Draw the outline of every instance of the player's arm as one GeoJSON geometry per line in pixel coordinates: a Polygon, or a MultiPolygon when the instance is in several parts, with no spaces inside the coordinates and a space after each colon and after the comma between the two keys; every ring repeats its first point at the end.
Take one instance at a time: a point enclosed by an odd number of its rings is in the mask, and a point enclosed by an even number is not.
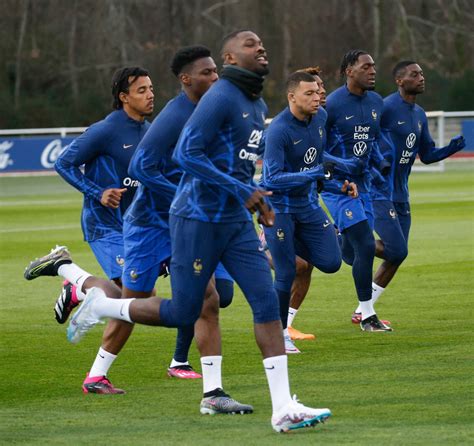
{"type": "Polygon", "coordinates": [[[255,192],[255,188],[249,184],[245,184],[216,168],[207,155],[206,148],[209,143],[215,139],[226,116],[232,108],[232,104],[225,98],[217,98],[213,96],[211,101],[206,94],[200,101],[195,111],[184,127],[173,154],[173,159],[183,170],[204,182],[223,189],[235,197],[244,205],[251,195],[255,192]]]}
{"type": "Polygon", "coordinates": [[[98,125],[93,125],[80,136],[71,142],[60,155],[55,164],[55,168],[59,175],[75,188],[87,196],[95,199],[100,202],[104,193],[105,189],[92,181],[84,175],[79,167],[89,162],[98,156],[101,149],[108,138],[106,133],[98,125]]]}
{"type": "Polygon", "coordinates": [[[158,116],[138,146],[129,164],[128,173],[134,178],[138,180],[149,189],[161,195],[171,201],[175,194],[177,187],[173,183],[168,180],[164,174],[164,169],[168,150],[175,145],[179,137],[181,126],[166,121],[158,116]]]}
{"type": "Polygon", "coordinates": [[[379,143],[381,137],[381,133],[379,133],[372,143],[372,148],[370,152],[369,159],[369,166],[374,167],[379,170],[379,171],[384,177],[390,173],[391,165],[392,164],[390,160],[386,158],[382,155],[379,143]]]}
{"type": "Polygon", "coordinates": [[[332,164],[334,168],[346,174],[353,175],[358,175],[362,174],[365,168],[365,163],[359,159],[354,157],[347,159],[345,159],[332,155],[326,151],[324,151],[322,157],[323,163],[332,164]]]}
{"type": "Polygon", "coordinates": [[[264,154],[263,169],[263,183],[266,189],[277,191],[280,190],[290,190],[317,180],[326,178],[323,165],[318,165],[312,169],[300,172],[289,172],[285,171],[285,150],[289,142],[282,126],[278,125],[269,128],[266,137],[266,145],[264,154]]]}
{"type": "Polygon", "coordinates": [[[463,149],[466,145],[464,137],[460,135],[453,138],[447,146],[440,148],[436,148],[429,132],[427,120],[425,119],[422,125],[422,129],[420,138],[419,155],[421,161],[425,164],[429,164],[440,161],[463,149]]]}

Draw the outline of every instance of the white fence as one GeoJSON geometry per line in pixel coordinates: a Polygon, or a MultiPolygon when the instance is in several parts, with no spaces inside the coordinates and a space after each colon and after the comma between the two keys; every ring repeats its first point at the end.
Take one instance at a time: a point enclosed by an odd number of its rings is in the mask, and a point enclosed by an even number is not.
{"type": "MultiPolygon", "coordinates": [[[[436,143],[437,147],[441,147],[447,144],[452,137],[462,133],[462,121],[474,121],[474,111],[456,112],[432,111],[427,113],[430,132],[436,143]]],[[[9,130],[0,130],[0,138],[4,138],[9,136],[24,137],[47,135],[64,137],[78,135],[85,131],[87,127],[62,127],[60,128],[19,129],[9,130]]],[[[427,166],[417,160],[413,169],[417,171],[443,171],[445,168],[445,161],[427,166]]],[[[3,158],[8,157],[4,153],[3,158]]],[[[271,122],[270,118],[267,123],[271,122]]]]}
{"type": "MultiPolygon", "coordinates": [[[[462,133],[461,123],[465,120],[474,120],[474,111],[455,112],[435,111],[425,113],[427,114],[430,132],[438,147],[444,147],[453,137],[462,133]]],[[[413,168],[414,171],[445,171],[445,162],[443,161],[430,165],[424,165],[418,159],[413,168]]]]}

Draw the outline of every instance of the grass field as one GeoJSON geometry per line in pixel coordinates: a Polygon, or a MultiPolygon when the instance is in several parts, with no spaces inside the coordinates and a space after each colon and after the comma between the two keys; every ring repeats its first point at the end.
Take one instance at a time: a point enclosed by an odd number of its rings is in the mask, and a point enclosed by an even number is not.
{"type": "MultiPolygon", "coordinates": [[[[331,408],[334,416],[326,425],[278,436],[270,427],[271,405],[261,359],[253,338],[250,310],[238,290],[232,305],[221,313],[224,356],[224,386],[235,398],[254,405],[254,415],[204,417],[198,413],[202,382],[177,381],[166,377],[166,370],[174,348],[174,330],[139,326],[111,370],[110,377],[115,384],[126,389],[128,394],[115,396],[83,395],[80,386],[100,344],[102,328],[95,328],[80,345],[72,346],[66,341],[65,328],[54,321],[52,308],[61,286],[58,278],[41,278],[29,283],[23,279],[23,269],[30,259],[48,252],[56,243],[68,245],[76,262],[96,274],[101,272],[87,245],[83,241],[78,224],[82,197],[56,177],[27,178],[0,178],[0,303],[0,444],[190,445],[369,444],[400,445],[444,445],[473,444],[473,349],[474,171],[472,162],[447,163],[447,172],[414,174],[411,181],[413,221],[409,257],[376,308],[381,317],[391,320],[395,331],[390,334],[365,334],[349,322],[356,300],[348,266],[332,277],[315,271],[311,291],[294,324],[299,329],[317,334],[317,342],[299,342],[302,354],[289,357],[291,388],[305,404],[331,408]]],[[[158,282],[159,294],[169,296],[169,280],[158,282]]],[[[198,354],[193,346],[190,361],[199,369],[198,354]]]]}

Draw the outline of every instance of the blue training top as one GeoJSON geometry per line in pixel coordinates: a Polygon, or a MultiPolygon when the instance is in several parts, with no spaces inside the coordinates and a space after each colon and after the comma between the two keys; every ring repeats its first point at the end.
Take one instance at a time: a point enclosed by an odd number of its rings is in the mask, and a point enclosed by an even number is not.
{"type": "Polygon", "coordinates": [[[326,127],[328,140],[326,149],[328,153],[337,157],[350,160],[358,159],[362,166],[358,171],[348,174],[336,168],[333,180],[325,182],[325,192],[340,193],[341,182],[346,179],[356,183],[360,193],[368,192],[370,188],[370,181],[369,170],[372,165],[378,168],[383,159],[378,146],[378,140],[380,132],[380,122],[383,105],[383,101],[380,95],[372,91],[367,91],[361,96],[353,94],[349,91],[345,84],[327,96],[326,109],[328,116],[326,127]]]}
{"type": "Polygon", "coordinates": [[[122,232],[123,216],[133,198],[138,182],[130,177],[127,171],[130,160],[136,148],[150,125],[147,121],[140,122],[132,119],[121,109],[112,112],[103,120],[92,125],[80,136],[73,141],[61,154],[55,164],[55,170],[69,183],[84,194],[84,200],[81,221],[85,241],[93,241],[103,237],[112,231],[122,232]],[[104,189],[125,187],[127,191],[122,195],[119,208],[115,209],[103,206],[100,202],[104,189]],[[84,164],[84,173],[78,168],[84,164]]]}
{"type": "Polygon", "coordinates": [[[427,119],[424,109],[417,104],[404,101],[398,91],[384,98],[384,103],[381,124],[382,129],[381,150],[383,155],[392,162],[390,177],[385,181],[377,177],[373,179],[373,186],[371,194],[373,200],[391,200],[395,202],[409,202],[408,178],[417,153],[423,163],[428,164],[443,160],[460,149],[450,145],[437,149],[429,131],[427,119]]]}
{"type": "Polygon", "coordinates": [[[267,107],[262,99],[251,100],[236,86],[226,79],[219,79],[202,98],[184,128],[174,152],[173,159],[185,171],[170,209],[170,214],[192,219],[209,222],[225,223],[251,220],[251,215],[244,204],[257,187],[253,182],[256,161],[261,151],[267,107]]]}
{"type": "Polygon", "coordinates": [[[263,167],[262,185],[268,190],[274,191],[270,199],[276,213],[289,213],[301,211],[309,208],[314,209],[319,208],[318,196],[314,186],[316,180],[325,178],[322,162],[326,137],[325,126],[327,116],[326,111],[322,108],[307,121],[301,121],[292,114],[288,107],[273,119],[266,133],[263,167]]]}
{"type": "Polygon", "coordinates": [[[147,133],[140,143],[131,161],[129,168],[130,175],[138,179],[141,183],[132,203],[125,216],[125,221],[138,226],[150,226],[168,228],[169,210],[183,171],[172,161],[172,155],[181,132],[185,124],[195,109],[196,105],[192,103],[185,93],[181,93],[169,101],[152,123],[147,133]]]}

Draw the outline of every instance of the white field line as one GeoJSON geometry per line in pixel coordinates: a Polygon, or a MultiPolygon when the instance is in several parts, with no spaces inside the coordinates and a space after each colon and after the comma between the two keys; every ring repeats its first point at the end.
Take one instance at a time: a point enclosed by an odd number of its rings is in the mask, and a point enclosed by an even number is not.
{"type": "Polygon", "coordinates": [[[12,228],[0,229],[0,234],[11,233],[35,232],[47,231],[66,230],[76,229],[80,229],[80,224],[70,224],[68,225],[46,226],[33,228],[29,227],[21,228],[12,228]]]}
{"type": "Polygon", "coordinates": [[[69,200],[64,199],[62,200],[11,200],[13,201],[3,200],[5,201],[0,200],[0,207],[11,206],[26,206],[45,205],[49,205],[62,204],[66,205],[80,203],[80,201],[71,199],[69,200]]]}

